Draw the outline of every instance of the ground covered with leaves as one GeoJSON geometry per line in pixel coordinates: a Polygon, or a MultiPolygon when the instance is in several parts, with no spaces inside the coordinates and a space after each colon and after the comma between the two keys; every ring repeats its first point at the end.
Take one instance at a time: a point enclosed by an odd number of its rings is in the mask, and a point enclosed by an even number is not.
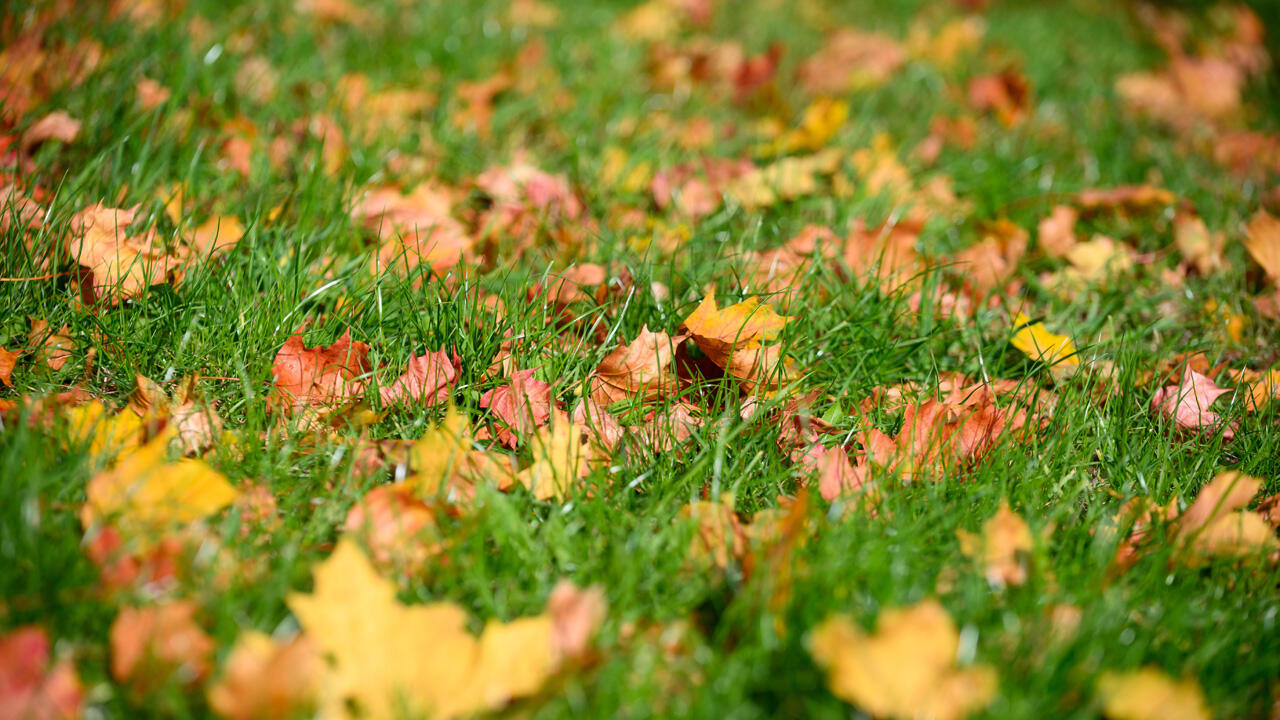
{"type": "Polygon", "coordinates": [[[63,717],[384,718],[525,717],[1280,718],[1280,325],[1280,130],[1264,23],[1243,5],[1176,10],[1130,2],[667,0],[624,2],[326,0],[75,2],[7,3],[0,25],[0,383],[0,720],[63,717]]]}

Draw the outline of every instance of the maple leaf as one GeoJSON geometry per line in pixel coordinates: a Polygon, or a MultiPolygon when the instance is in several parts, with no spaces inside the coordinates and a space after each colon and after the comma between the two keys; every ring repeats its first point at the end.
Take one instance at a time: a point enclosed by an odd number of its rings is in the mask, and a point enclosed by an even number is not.
{"type": "Polygon", "coordinates": [[[778,315],[770,305],[762,304],[758,297],[751,297],[737,304],[721,309],[717,307],[714,295],[708,293],[701,303],[681,324],[702,350],[718,365],[723,368],[736,348],[752,349],[775,340],[790,318],[778,315]]]}
{"type": "Polygon", "coordinates": [[[797,71],[798,80],[808,93],[817,95],[846,93],[850,91],[878,86],[888,80],[907,60],[906,50],[895,40],[887,35],[850,28],[841,28],[832,33],[819,51],[801,63],[797,71]]]}
{"type": "Polygon", "coordinates": [[[206,690],[210,708],[218,715],[229,720],[268,720],[274,718],[298,717],[314,703],[322,661],[312,641],[304,635],[298,635],[281,642],[261,632],[244,630],[240,635],[227,658],[221,678],[206,690]]]}
{"type": "Polygon", "coordinates": [[[330,346],[309,348],[304,345],[300,329],[291,336],[277,353],[273,365],[273,378],[276,394],[276,404],[290,413],[313,407],[324,408],[342,404],[362,397],[366,381],[361,377],[371,369],[367,359],[369,345],[358,341],[352,342],[349,329],[330,346]]]}
{"type": "Polygon", "coordinates": [[[187,239],[197,257],[210,257],[228,252],[236,246],[244,236],[245,228],[236,216],[213,216],[191,230],[187,239]]]}
{"type": "Polygon", "coordinates": [[[222,421],[212,406],[201,407],[196,404],[194,378],[182,383],[172,397],[153,381],[138,373],[135,380],[135,391],[130,397],[129,407],[141,418],[145,419],[158,417],[163,418],[175,428],[177,438],[185,454],[191,454],[212,446],[221,434],[223,427],[222,421]]]}
{"type": "Polygon", "coordinates": [[[479,404],[483,408],[488,408],[504,425],[497,428],[496,437],[502,444],[512,448],[516,447],[521,436],[526,436],[546,423],[551,415],[553,403],[550,384],[533,378],[534,369],[511,372],[510,383],[486,392],[480,398],[479,404]]]}
{"type": "Polygon", "coordinates": [[[472,487],[486,479],[494,480],[501,486],[511,483],[511,468],[494,459],[494,455],[472,449],[471,422],[451,404],[445,413],[443,422],[427,430],[408,452],[408,464],[413,473],[405,482],[419,497],[430,498],[438,497],[442,491],[447,491],[447,500],[469,500],[475,492],[472,487]]]}
{"type": "Polygon", "coordinates": [[[119,459],[114,466],[95,475],[86,487],[87,501],[81,512],[82,523],[87,529],[109,518],[126,536],[144,539],[159,537],[165,530],[201,519],[219,511],[236,500],[237,492],[222,475],[200,460],[183,458],[173,462],[167,461],[168,449],[176,431],[171,426],[143,446],[119,459]]]}
{"type": "Polygon", "coordinates": [[[1011,338],[1010,343],[1032,360],[1046,363],[1054,370],[1079,365],[1080,361],[1075,347],[1069,336],[1055,334],[1048,331],[1040,321],[1032,323],[1030,318],[1019,311],[1014,317],[1014,325],[1019,328],[1011,338]]]}
{"type": "Polygon", "coordinates": [[[448,189],[433,184],[420,184],[404,194],[395,186],[372,187],[351,210],[351,217],[378,234],[380,244],[373,260],[375,272],[389,268],[410,269],[424,263],[436,273],[445,273],[470,253],[473,242],[463,225],[451,215],[455,201],[454,194],[448,189]]]}
{"type": "Polygon", "coordinates": [[[1127,213],[1137,213],[1157,209],[1174,203],[1177,198],[1173,193],[1165,189],[1147,185],[1126,185],[1102,189],[1088,189],[1078,192],[1074,199],[1075,204],[1085,211],[1112,210],[1127,213]]]}
{"type": "Polygon", "coordinates": [[[1077,241],[1074,230],[1079,214],[1075,208],[1067,205],[1057,205],[1053,209],[1049,217],[1042,219],[1038,226],[1038,240],[1040,246],[1048,256],[1056,258],[1065,256],[1074,246],[1077,241]]]}
{"type": "Polygon", "coordinates": [[[34,355],[36,361],[54,371],[61,370],[71,358],[71,352],[74,348],[74,343],[69,334],[71,329],[65,323],[59,330],[50,332],[48,321],[34,318],[29,319],[32,327],[28,337],[28,345],[35,348],[34,355]]]}
{"type": "Polygon", "coordinates": [[[1194,502],[1178,517],[1174,526],[1174,539],[1197,557],[1237,557],[1280,548],[1280,544],[1270,526],[1261,514],[1243,509],[1262,487],[1262,480],[1232,471],[1226,471],[1219,474],[1199,492],[1194,502]]]}
{"type": "Polygon", "coordinates": [[[937,601],[930,599],[906,608],[885,610],[878,618],[876,632],[867,634],[847,616],[838,615],[830,617],[814,628],[809,637],[810,652],[819,666],[825,670],[832,693],[878,717],[911,719],[925,717],[941,720],[957,720],[986,706],[997,689],[997,674],[990,666],[980,665],[960,669],[953,667],[960,637],[951,618],[937,601]]]}
{"type": "Polygon", "coordinates": [[[196,685],[207,675],[215,646],[213,641],[194,620],[198,607],[191,601],[175,601],[153,606],[123,608],[112,623],[109,633],[111,652],[111,674],[118,682],[127,683],[142,695],[159,687],[172,678],[185,685],[196,685]]]}
{"type": "Polygon", "coordinates": [[[134,222],[140,206],[127,209],[113,209],[99,203],[77,212],[71,219],[71,233],[65,240],[65,247],[69,255],[90,272],[91,284],[84,289],[89,302],[101,300],[113,306],[125,299],[137,297],[151,285],[168,282],[182,263],[180,259],[163,250],[154,228],[137,235],[129,235],[126,228],[134,222]]]}
{"type": "Polygon", "coordinates": [[[411,356],[407,364],[406,371],[390,385],[379,389],[381,399],[384,404],[418,402],[426,406],[438,405],[447,401],[457,380],[458,374],[450,358],[441,350],[427,352],[420,356],[411,356]]]}
{"type": "Polygon", "coordinates": [[[64,143],[71,143],[78,137],[81,127],[81,122],[73,118],[64,111],[54,111],[44,116],[31,125],[23,135],[20,145],[20,151],[26,155],[32,147],[49,140],[57,140],[64,143]]]}
{"type": "Polygon", "coordinates": [[[533,463],[516,475],[516,480],[531,491],[538,500],[558,499],[563,501],[572,493],[579,480],[587,476],[595,455],[595,449],[590,442],[586,429],[559,413],[548,425],[538,428],[531,439],[533,463]]]}
{"type": "Polygon", "coordinates": [[[1246,228],[1245,247],[1253,258],[1264,270],[1268,278],[1275,283],[1280,284],[1280,219],[1275,218],[1264,210],[1259,210],[1250,220],[1246,228]]]}
{"type": "Polygon", "coordinates": [[[964,271],[964,282],[973,295],[980,298],[997,289],[1013,275],[1019,261],[1026,251],[1029,235],[1024,229],[1003,218],[987,227],[981,240],[977,243],[956,253],[955,258],[957,267],[964,271]]]}
{"type": "Polygon", "coordinates": [[[416,498],[404,485],[382,485],[371,490],[351,507],[343,527],[344,531],[358,538],[369,553],[373,562],[381,568],[394,569],[404,575],[411,575],[422,569],[430,557],[439,549],[437,523],[433,507],[416,498]]]}
{"type": "Polygon", "coordinates": [[[22,354],[23,350],[10,351],[0,346],[0,382],[9,387],[13,387],[12,376],[18,357],[22,354]]]}
{"type": "Polygon", "coordinates": [[[1280,367],[1274,367],[1264,372],[1260,372],[1249,369],[1229,370],[1232,379],[1248,389],[1248,395],[1246,399],[1246,407],[1251,410],[1257,410],[1280,397],[1280,367]]]}
{"type": "Polygon", "coordinates": [[[1156,668],[1143,668],[1135,671],[1103,673],[1097,684],[1097,690],[1103,704],[1103,714],[1111,720],[1210,720],[1212,716],[1199,685],[1194,679],[1175,681],[1156,668]]]}
{"type": "Polygon", "coordinates": [[[677,346],[684,340],[683,336],[672,337],[664,332],[651,332],[646,324],[632,342],[618,347],[601,361],[594,372],[591,395],[595,401],[603,405],[634,397],[643,400],[657,399],[674,393],[679,385],[672,364],[677,346]]]}
{"type": "Polygon", "coordinates": [[[1179,212],[1174,218],[1174,242],[1185,262],[1196,268],[1201,275],[1207,275],[1225,268],[1227,263],[1224,256],[1225,242],[1225,235],[1220,232],[1214,233],[1210,232],[1202,219],[1193,213],[1179,212]]]}
{"type": "MultiPolygon", "coordinates": [[[[1153,410],[1173,419],[1178,428],[1195,430],[1217,426],[1220,421],[1220,414],[1210,409],[1214,401],[1223,395],[1234,392],[1230,389],[1218,387],[1212,379],[1187,367],[1180,384],[1176,386],[1167,386],[1157,391],[1152,399],[1151,406],[1153,410]]],[[[1231,439],[1234,435],[1234,429],[1230,424],[1223,428],[1224,439],[1231,439]]]]}
{"type": "MultiPolygon", "coordinates": [[[[452,603],[404,606],[395,599],[395,586],[377,574],[359,549],[349,539],[341,539],[331,556],[314,569],[315,588],[311,594],[292,593],[287,601],[302,627],[328,661],[322,672],[320,706],[324,717],[390,720],[406,713],[453,719],[499,708],[513,698],[529,696],[539,691],[560,663],[555,622],[548,614],[518,619],[508,623],[489,621],[478,638],[467,632],[467,613],[452,603]]],[[[562,628],[559,638],[573,634],[562,628]]]]}
{"type": "Polygon", "coordinates": [[[697,500],[682,507],[679,514],[680,519],[693,522],[695,530],[686,557],[694,566],[728,568],[731,562],[741,559],[746,551],[746,533],[734,509],[735,500],[732,493],[722,493],[717,501],[697,500]]]}
{"type": "Polygon", "coordinates": [[[166,103],[172,95],[171,90],[152,79],[144,76],[138,80],[135,87],[138,105],[145,111],[149,111],[166,103]]]}
{"type": "Polygon", "coordinates": [[[34,626],[15,628],[0,636],[0,716],[8,720],[70,720],[81,717],[84,694],[74,666],[68,657],[50,665],[50,641],[42,628],[34,626]]]}
{"type": "Polygon", "coordinates": [[[844,449],[839,447],[829,448],[815,442],[800,459],[800,463],[814,472],[818,478],[819,493],[824,500],[831,502],[842,496],[860,492],[867,484],[867,466],[863,464],[855,464],[844,449]]]}
{"type": "Polygon", "coordinates": [[[1027,566],[1029,556],[1033,549],[1033,536],[1025,520],[1011,510],[1007,501],[1002,499],[996,515],[984,522],[980,535],[957,529],[962,554],[977,561],[982,565],[988,582],[994,587],[1019,586],[1026,582],[1028,574],[1027,566]]]}
{"type": "Polygon", "coordinates": [[[1029,115],[1031,88],[1028,80],[1023,73],[1015,69],[1010,69],[1000,73],[977,76],[970,80],[968,87],[969,102],[978,110],[993,112],[1003,125],[1010,127],[1024,120],[1029,115]]]}

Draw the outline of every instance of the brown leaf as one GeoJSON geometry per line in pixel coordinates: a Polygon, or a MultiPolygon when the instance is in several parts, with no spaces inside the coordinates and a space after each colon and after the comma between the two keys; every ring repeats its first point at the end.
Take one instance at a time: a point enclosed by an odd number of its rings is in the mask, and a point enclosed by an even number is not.
{"type": "Polygon", "coordinates": [[[676,347],[684,340],[684,336],[671,337],[665,332],[651,332],[646,325],[630,344],[620,346],[602,360],[594,373],[591,394],[595,402],[605,405],[625,399],[636,398],[644,401],[657,399],[671,395],[678,390],[678,383],[672,363],[676,347]]]}
{"type": "Polygon", "coordinates": [[[152,606],[122,608],[110,628],[111,674],[117,681],[128,684],[143,694],[162,686],[171,679],[183,685],[193,685],[200,682],[208,673],[215,646],[212,640],[194,620],[198,607],[190,601],[176,601],[152,606]]]}
{"type": "Polygon", "coordinates": [[[70,330],[67,324],[55,332],[49,332],[48,321],[31,318],[32,329],[28,337],[28,346],[35,348],[34,353],[35,361],[55,371],[61,370],[70,359],[74,344],[69,335],[70,330]]]}
{"type": "Polygon", "coordinates": [[[448,400],[457,381],[458,374],[449,357],[441,350],[427,352],[420,356],[414,356],[409,359],[405,372],[390,385],[379,389],[382,402],[387,405],[391,404],[416,402],[428,407],[443,403],[448,400]]]}
{"type": "Polygon", "coordinates": [[[373,261],[375,273],[390,268],[410,270],[425,263],[435,273],[445,273],[470,254],[473,241],[462,224],[452,216],[454,193],[447,188],[431,184],[420,184],[405,195],[395,186],[372,187],[351,210],[352,218],[377,234],[380,243],[373,261]]]}
{"type": "Polygon", "coordinates": [[[1275,218],[1264,210],[1259,210],[1250,220],[1246,228],[1246,238],[1244,242],[1246,248],[1254,259],[1264,270],[1268,278],[1280,286],[1280,219],[1275,218]]]}
{"type": "Polygon", "coordinates": [[[374,564],[385,570],[395,570],[395,575],[413,576],[425,568],[427,561],[440,550],[439,533],[435,514],[431,506],[415,497],[402,485],[382,485],[371,490],[350,509],[342,530],[360,540],[374,564]]]}
{"type": "Polygon", "coordinates": [[[1015,586],[1023,585],[1027,581],[1029,556],[1033,549],[1034,538],[1025,520],[1011,510],[1007,501],[1002,499],[996,514],[984,522],[980,535],[961,530],[957,531],[962,554],[979,562],[989,583],[998,588],[1008,585],[1015,586]]]}
{"type": "Polygon", "coordinates": [[[1000,73],[979,76],[970,80],[968,87],[969,100],[976,110],[993,112],[1004,126],[1012,126],[1024,120],[1029,112],[1031,90],[1027,77],[1018,70],[1010,69],[1000,73]]]}
{"type": "Polygon", "coordinates": [[[15,367],[17,359],[23,352],[21,349],[14,351],[10,351],[0,346],[0,382],[9,387],[13,387],[12,378],[12,373],[15,367]]]}
{"type": "Polygon", "coordinates": [[[515,448],[521,437],[528,435],[546,423],[550,417],[553,405],[550,384],[533,378],[535,369],[513,371],[508,384],[486,392],[480,398],[480,406],[488,409],[504,424],[497,429],[496,438],[507,447],[515,448]]]}
{"type": "Polygon", "coordinates": [[[342,404],[362,397],[366,382],[362,376],[370,370],[367,358],[369,346],[360,341],[351,342],[349,329],[335,342],[327,347],[305,347],[300,330],[291,336],[277,353],[273,365],[273,378],[276,404],[290,414],[311,407],[324,408],[342,404]]]}
{"type": "Polygon", "coordinates": [[[57,140],[64,143],[71,143],[78,137],[81,127],[81,122],[73,118],[64,111],[54,111],[38,120],[23,134],[20,149],[23,154],[28,153],[34,146],[49,140],[57,140]]]}
{"type": "Polygon", "coordinates": [[[127,227],[134,222],[139,206],[128,209],[116,209],[97,204],[76,213],[71,220],[72,233],[65,239],[66,250],[78,263],[89,271],[93,283],[83,290],[88,302],[103,300],[112,306],[122,300],[137,297],[151,285],[169,282],[183,262],[164,250],[154,229],[135,235],[128,235],[127,227]]]}
{"type": "Polygon", "coordinates": [[[906,50],[899,42],[886,35],[849,28],[841,28],[832,33],[819,51],[800,64],[797,72],[798,80],[807,92],[814,95],[843,94],[853,90],[877,86],[888,80],[907,60],[906,50]]]}
{"type": "Polygon", "coordinates": [[[1077,242],[1074,229],[1079,214],[1073,207],[1065,205],[1059,205],[1054,207],[1049,217],[1040,221],[1038,228],[1038,239],[1040,248],[1050,257],[1056,258],[1063,257],[1077,242]]]}
{"type": "Polygon", "coordinates": [[[226,660],[221,678],[207,690],[209,707],[218,715],[229,720],[269,720],[298,716],[314,704],[322,665],[320,654],[312,641],[305,635],[300,634],[282,642],[259,632],[243,631],[226,660]]]}

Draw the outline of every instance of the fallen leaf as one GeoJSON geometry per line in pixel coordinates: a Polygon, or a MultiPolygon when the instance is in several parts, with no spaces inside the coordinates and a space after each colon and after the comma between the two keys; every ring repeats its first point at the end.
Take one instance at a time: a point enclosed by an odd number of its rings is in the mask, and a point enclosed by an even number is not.
{"type": "Polygon", "coordinates": [[[441,349],[410,357],[405,372],[390,385],[379,390],[382,402],[387,405],[401,403],[418,403],[424,406],[434,406],[448,401],[459,376],[450,359],[441,349]]]}
{"type": "Polygon", "coordinates": [[[209,516],[231,504],[237,498],[237,492],[222,475],[201,460],[182,458],[169,463],[167,456],[175,431],[170,427],[141,447],[123,456],[110,468],[93,475],[86,488],[86,502],[81,512],[81,519],[86,530],[108,519],[129,538],[158,539],[168,530],[209,516]]]}
{"type": "Polygon", "coordinates": [[[847,616],[834,615],[813,629],[809,637],[809,649],[816,662],[827,674],[828,685],[834,695],[878,717],[912,719],[926,717],[938,720],[958,720],[987,706],[997,690],[997,675],[993,668],[981,664],[961,669],[954,667],[960,636],[946,610],[933,599],[909,607],[881,612],[875,633],[867,634],[847,616]]]}
{"type": "Polygon", "coordinates": [[[641,401],[657,399],[674,393],[677,388],[677,380],[672,362],[676,347],[685,339],[681,336],[672,337],[664,332],[651,332],[646,325],[631,343],[620,346],[603,359],[596,369],[593,377],[592,396],[595,401],[603,405],[635,397],[641,401]]]}
{"type": "Polygon", "coordinates": [[[188,241],[198,257],[206,258],[215,255],[226,253],[236,246],[244,236],[245,229],[239,219],[234,216],[213,216],[191,231],[188,241]]]}
{"type": "Polygon", "coordinates": [[[1231,471],[1220,473],[1200,491],[1195,500],[1177,519],[1174,528],[1174,538],[1195,555],[1203,557],[1237,557],[1280,548],[1280,544],[1270,526],[1261,514],[1243,509],[1262,487],[1262,480],[1231,471]]]}
{"type": "Polygon", "coordinates": [[[986,579],[993,587],[1018,586],[1023,585],[1027,581],[1029,556],[1033,549],[1033,536],[1025,520],[1009,508],[1008,500],[1002,500],[996,514],[984,522],[980,535],[957,529],[962,554],[977,561],[983,567],[986,579]]]}
{"type": "Polygon", "coordinates": [[[22,153],[27,154],[34,146],[49,140],[55,140],[65,143],[72,143],[78,137],[81,127],[81,122],[73,118],[64,111],[55,111],[41,118],[31,125],[23,135],[20,147],[22,153]]]}
{"type": "Polygon", "coordinates": [[[564,417],[556,417],[548,424],[537,429],[532,436],[530,444],[533,461],[531,465],[517,474],[516,480],[531,491],[538,500],[565,500],[588,474],[595,454],[585,428],[564,417]]]}
{"type": "Polygon", "coordinates": [[[171,90],[156,81],[146,77],[141,77],[136,84],[136,91],[138,104],[145,112],[160,106],[167,102],[171,96],[171,90]]]}
{"type": "Polygon", "coordinates": [[[7,720],[71,720],[82,716],[84,693],[74,666],[68,657],[54,663],[50,663],[50,643],[44,629],[34,626],[13,628],[0,637],[0,718],[7,720]]]}
{"type": "MultiPolygon", "coordinates": [[[[1197,430],[1217,426],[1221,420],[1219,414],[1209,409],[1214,401],[1223,395],[1231,393],[1231,389],[1218,387],[1210,378],[1187,367],[1184,372],[1183,378],[1179,386],[1166,386],[1156,392],[1151,403],[1152,409],[1174,420],[1177,428],[1197,430]]],[[[1223,437],[1230,440],[1235,434],[1231,425],[1223,426],[1223,437]]]]}
{"type": "Polygon", "coordinates": [[[554,620],[548,615],[521,618],[508,623],[488,622],[479,638],[468,633],[466,612],[451,603],[403,605],[395,599],[395,587],[377,574],[351,540],[341,539],[331,556],[315,568],[315,588],[311,594],[291,593],[287,602],[304,630],[328,661],[322,671],[320,705],[324,717],[391,720],[407,712],[445,719],[472,715],[501,707],[511,699],[536,694],[560,665],[554,620]]]}
{"type": "Polygon", "coordinates": [[[273,365],[273,378],[276,404],[290,414],[310,408],[329,408],[358,399],[363,396],[365,385],[364,374],[371,370],[367,358],[369,346],[362,342],[352,341],[348,330],[330,346],[309,348],[304,345],[300,330],[291,336],[277,353],[273,365]]]}
{"type": "Polygon", "coordinates": [[[380,186],[369,189],[351,211],[352,218],[378,235],[379,246],[372,262],[376,273],[387,269],[408,270],[424,265],[437,274],[442,274],[454,267],[470,253],[473,241],[463,225],[451,215],[455,201],[454,192],[438,185],[421,183],[405,194],[396,186],[380,186]]]}
{"type": "Polygon", "coordinates": [[[1245,247],[1253,258],[1264,270],[1268,278],[1275,283],[1280,284],[1280,219],[1275,218],[1264,210],[1259,210],[1250,220],[1246,228],[1245,247]]]}
{"type": "Polygon", "coordinates": [[[714,567],[725,569],[743,556],[747,548],[745,531],[734,510],[734,497],[732,493],[722,493],[717,501],[696,500],[682,507],[678,516],[683,520],[693,521],[695,529],[687,555],[688,560],[696,567],[714,567]]]}
{"type": "Polygon", "coordinates": [[[1085,189],[1076,194],[1074,200],[1076,205],[1087,211],[1111,210],[1127,213],[1140,213],[1172,204],[1176,201],[1176,196],[1168,190],[1148,185],[1128,185],[1102,189],[1085,189]]]}
{"type": "Polygon", "coordinates": [[[1031,91],[1029,82],[1024,74],[1014,68],[1000,73],[977,76],[970,80],[968,87],[969,102],[975,109],[994,113],[1001,123],[1008,128],[1024,120],[1029,112],[1031,91]]]}
{"type": "Polygon", "coordinates": [[[1080,362],[1075,346],[1069,336],[1054,334],[1047,330],[1041,322],[1033,322],[1025,314],[1018,312],[1015,316],[1013,325],[1018,328],[1009,342],[1033,361],[1044,362],[1054,370],[1071,366],[1078,366],[1080,362]]]}
{"type": "Polygon", "coordinates": [[[77,212],[71,219],[71,233],[65,240],[65,248],[72,258],[90,272],[91,284],[84,290],[89,302],[102,300],[113,306],[123,300],[138,297],[151,285],[169,282],[182,264],[181,260],[165,251],[154,228],[135,235],[128,234],[127,229],[134,221],[140,206],[127,209],[110,208],[100,203],[77,212]]]}
{"type": "Polygon", "coordinates": [[[558,656],[565,659],[581,658],[585,655],[593,638],[606,617],[608,605],[603,589],[596,587],[581,589],[569,580],[561,579],[555,586],[547,600],[547,611],[552,623],[552,642],[558,656]]]}
{"type": "Polygon", "coordinates": [[[269,720],[299,716],[313,705],[319,690],[318,681],[323,662],[313,642],[306,635],[296,635],[284,641],[277,640],[263,633],[249,630],[241,633],[226,660],[221,677],[207,691],[209,706],[218,715],[229,720],[269,720]]]}
{"type": "Polygon", "coordinates": [[[48,321],[31,318],[31,330],[28,337],[28,345],[34,348],[34,357],[36,362],[45,366],[54,371],[61,370],[71,358],[71,352],[74,348],[74,343],[70,337],[70,328],[65,323],[58,331],[50,332],[48,321]]]}
{"type": "Polygon", "coordinates": [[[1135,671],[1103,673],[1097,684],[1098,693],[1102,701],[1104,715],[1111,720],[1210,720],[1212,715],[1198,683],[1193,679],[1177,681],[1171,679],[1156,668],[1143,668],[1135,671]]]}
{"type": "Polygon", "coordinates": [[[111,652],[111,674],[119,682],[128,684],[142,695],[161,687],[171,680],[186,686],[198,684],[208,673],[215,648],[214,642],[194,620],[198,607],[191,601],[175,601],[157,605],[122,608],[112,624],[109,633],[111,652]]]}
{"type": "Polygon", "coordinates": [[[1221,232],[1210,232],[1202,219],[1193,213],[1179,212],[1174,218],[1174,243],[1185,262],[1196,268],[1197,272],[1202,275],[1208,275],[1224,269],[1227,264],[1224,254],[1225,246],[1225,235],[1221,232]]]}
{"type": "Polygon", "coordinates": [[[411,576],[425,567],[427,561],[439,549],[437,524],[435,514],[430,506],[416,497],[404,485],[381,485],[369,491],[351,507],[343,527],[344,532],[356,537],[368,552],[373,563],[384,570],[395,571],[397,575],[411,576]]]}
{"type": "Polygon", "coordinates": [[[512,448],[516,447],[521,437],[527,436],[536,429],[546,424],[551,415],[553,404],[550,384],[533,378],[534,368],[511,373],[509,383],[484,393],[480,398],[480,407],[489,409],[502,424],[497,428],[496,437],[502,444],[512,448]]]}
{"type": "Polygon", "coordinates": [[[886,35],[849,28],[841,28],[829,35],[822,48],[800,64],[797,73],[798,80],[808,93],[816,95],[835,95],[880,85],[889,79],[907,61],[907,52],[899,42],[886,35]]]}
{"type": "Polygon", "coordinates": [[[709,293],[697,308],[682,323],[697,344],[715,363],[723,368],[735,350],[739,348],[750,349],[775,340],[790,318],[778,315],[770,305],[761,303],[758,297],[751,297],[739,303],[722,309],[718,308],[714,296],[709,293]]]}
{"type": "Polygon", "coordinates": [[[12,374],[18,358],[24,352],[20,349],[15,351],[10,351],[0,346],[0,382],[9,387],[13,387],[12,374]]]}
{"type": "Polygon", "coordinates": [[[1073,207],[1065,205],[1059,205],[1054,207],[1049,217],[1042,219],[1038,226],[1038,238],[1040,247],[1050,257],[1058,258],[1064,256],[1073,248],[1077,241],[1074,230],[1079,214],[1073,207]]]}

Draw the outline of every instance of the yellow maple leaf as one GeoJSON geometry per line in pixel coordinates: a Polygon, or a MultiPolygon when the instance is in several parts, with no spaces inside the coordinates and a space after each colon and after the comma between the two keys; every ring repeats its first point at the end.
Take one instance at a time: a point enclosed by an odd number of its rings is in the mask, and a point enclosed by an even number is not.
{"type": "Polygon", "coordinates": [[[1033,548],[1033,536],[1025,520],[1010,509],[1007,500],[1002,500],[999,508],[994,516],[984,522],[982,532],[978,534],[957,530],[962,552],[965,556],[979,561],[984,569],[986,577],[991,584],[998,587],[1023,585],[1028,577],[1027,560],[1033,548]]]}
{"type": "Polygon", "coordinates": [[[1121,673],[1107,672],[1100,677],[1097,688],[1102,700],[1104,715],[1112,720],[1209,720],[1211,715],[1202,692],[1197,682],[1193,680],[1174,681],[1155,668],[1144,668],[1134,671],[1121,673]]]}
{"type": "Polygon", "coordinates": [[[1011,344],[1031,359],[1045,362],[1055,369],[1070,366],[1076,366],[1080,363],[1075,346],[1069,336],[1054,334],[1047,330],[1041,322],[1032,323],[1029,317],[1019,311],[1014,318],[1014,326],[1019,328],[1012,337],[1011,344]]]}
{"type": "Polygon", "coordinates": [[[406,481],[406,485],[419,497],[432,498],[443,493],[455,493],[458,500],[470,495],[469,486],[484,478],[492,478],[501,488],[511,483],[511,471],[489,453],[473,449],[473,435],[469,419],[450,404],[441,423],[425,431],[423,435],[409,450],[409,466],[413,473],[406,481]]]}
{"type": "Polygon", "coordinates": [[[533,492],[538,499],[545,500],[553,498],[563,500],[571,493],[578,480],[587,475],[594,455],[592,445],[585,439],[589,436],[584,426],[563,418],[553,418],[552,422],[545,426],[538,428],[531,441],[533,463],[516,476],[517,481],[533,492]]]}
{"type": "Polygon", "coordinates": [[[453,718],[495,709],[512,699],[536,693],[558,666],[551,619],[544,614],[507,623],[490,622],[478,639],[466,630],[467,613],[450,602],[406,606],[396,601],[394,585],[378,575],[353,540],[342,538],[331,556],[315,568],[315,588],[311,594],[292,593],[286,601],[304,629],[330,661],[322,673],[320,706],[324,717],[380,720],[411,716],[453,718]]]}
{"type": "Polygon", "coordinates": [[[684,320],[683,325],[701,349],[718,365],[723,368],[734,348],[753,348],[774,340],[791,318],[777,314],[771,305],[761,303],[758,297],[751,297],[739,303],[722,309],[718,308],[713,295],[709,293],[697,308],[684,320]]]}
{"type": "Polygon", "coordinates": [[[66,409],[64,416],[72,443],[85,443],[91,458],[99,460],[131,448],[143,440],[143,423],[137,414],[126,412],[109,415],[105,406],[96,400],[83,405],[66,409]]]}
{"type": "Polygon", "coordinates": [[[143,446],[119,459],[114,466],[95,475],[86,486],[87,501],[80,514],[86,528],[104,519],[111,519],[122,533],[144,540],[157,537],[169,529],[204,518],[230,505],[239,495],[223,475],[200,460],[183,458],[170,462],[168,458],[169,447],[176,431],[171,426],[143,446]]]}
{"type": "Polygon", "coordinates": [[[953,667],[960,637],[947,611],[934,600],[927,600],[910,607],[883,611],[875,633],[867,634],[845,615],[831,616],[812,631],[809,641],[810,651],[818,665],[825,669],[832,693],[878,717],[914,719],[928,716],[937,720],[956,720],[987,706],[998,687],[995,670],[982,664],[960,669],[953,667]]]}

